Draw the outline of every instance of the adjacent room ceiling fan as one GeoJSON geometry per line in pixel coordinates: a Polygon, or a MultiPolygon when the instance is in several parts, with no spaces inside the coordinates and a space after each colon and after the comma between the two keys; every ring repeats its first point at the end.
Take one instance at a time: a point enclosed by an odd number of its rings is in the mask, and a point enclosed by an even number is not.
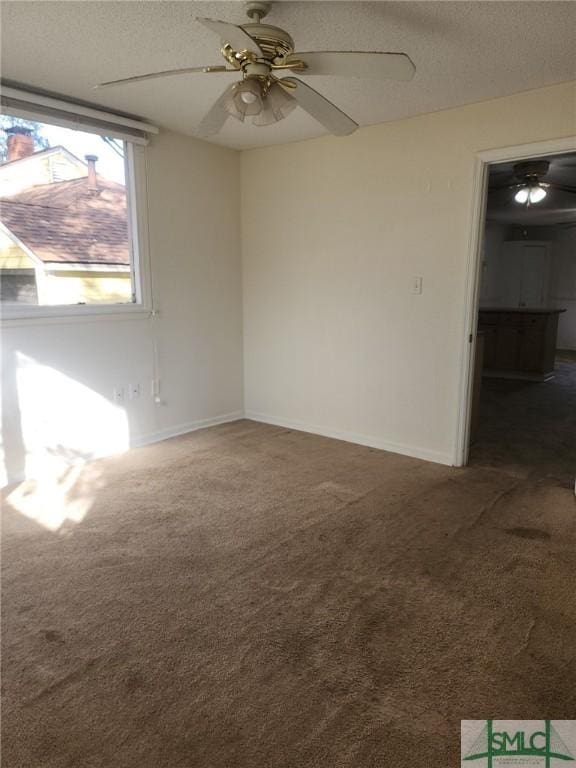
{"type": "Polygon", "coordinates": [[[217,133],[230,115],[243,122],[248,116],[256,126],[264,126],[282,120],[297,106],[301,107],[334,135],[347,135],[356,130],[358,124],[332,103],[302,80],[292,76],[278,78],[275,73],[285,71],[307,76],[320,75],[380,79],[411,80],[416,68],[406,53],[347,51],[321,51],[296,53],[293,39],[285,30],[261,22],[271,8],[271,2],[251,0],[245,4],[250,22],[239,27],[224,21],[200,18],[196,20],[221,38],[221,53],[229,66],[222,65],[185,68],[145,74],[103,83],[96,87],[102,88],[179,74],[237,72],[243,77],[227,88],[202,120],[197,134],[206,137],[217,133]]]}
{"type": "Polygon", "coordinates": [[[576,194],[576,187],[571,186],[551,181],[542,181],[550,169],[550,162],[546,160],[532,160],[516,163],[513,168],[515,182],[491,187],[491,191],[514,190],[514,199],[517,203],[528,206],[540,203],[546,198],[549,189],[553,189],[576,194]]]}

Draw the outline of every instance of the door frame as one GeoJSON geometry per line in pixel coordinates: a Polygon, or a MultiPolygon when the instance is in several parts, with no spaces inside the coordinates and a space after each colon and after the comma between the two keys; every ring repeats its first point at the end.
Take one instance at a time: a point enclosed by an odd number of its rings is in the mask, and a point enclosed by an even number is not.
{"type": "Polygon", "coordinates": [[[473,184],[471,222],[469,244],[465,270],[465,297],[462,327],[462,338],[459,359],[460,376],[457,415],[454,466],[465,466],[468,461],[470,446],[470,431],[473,379],[476,347],[477,317],[479,308],[482,253],[485,227],[489,166],[497,163],[512,162],[567,152],[576,152],[576,135],[563,138],[478,152],[475,156],[473,184]]]}

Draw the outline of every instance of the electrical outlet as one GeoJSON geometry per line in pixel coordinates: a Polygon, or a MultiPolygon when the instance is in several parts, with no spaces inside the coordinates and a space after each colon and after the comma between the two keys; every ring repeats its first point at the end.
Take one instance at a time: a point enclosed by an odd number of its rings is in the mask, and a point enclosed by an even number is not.
{"type": "Polygon", "coordinates": [[[114,402],[119,403],[123,403],[125,398],[125,392],[124,387],[120,386],[116,386],[113,390],[113,398],[114,402]]]}
{"type": "Polygon", "coordinates": [[[133,383],[128,385],[128,389],[129,397],[131,400],[139,398],[141,394],[141,387],[140,383],[133,383]]]}

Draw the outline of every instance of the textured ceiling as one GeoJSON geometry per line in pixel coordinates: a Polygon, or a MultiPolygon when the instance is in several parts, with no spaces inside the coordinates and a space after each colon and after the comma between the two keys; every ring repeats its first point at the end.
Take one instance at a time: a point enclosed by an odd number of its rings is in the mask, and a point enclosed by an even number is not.
{"type": "MultiPolygon", "coordinates": [[[[295,38],[297,50],[384,50],[408,52],[418,69],[413,82],[404,83],[318,77],[308,81],[363,126],[502,96],[576,78],[576,2],[497,2],[426,2],[276,2],[266,21],[286,29],[295,38]]],[[[26,2],[8,0],[2,3],[2,77],[139,115],[159,125],[192,135],[207,109],[236,74],[193,74],[96,91],[92,87],[98,82],[163,69],[221,63],[218,38],[193,20],[197,16],[219,18],[236,23],[247,21],[242,2],[87,1],[55,2],[45,0],[26,2]]],[[[230,119],[213,142],[240,149],[320,136],[326,131],[298,108],[285,121],[269,127],[256,127],[230,119]]]]}
{"type": "MultiPolygon", "coordinates": [[[[487,212],[488,219],[496,222],[524,226],[546,226],[576,224],[576,192],[549,189],[546,198],[540,203],[528,207],[516,203],[513,198],[515,190],[494,189],[507,184],[519,183],[514,174],[514,162],[495,164],[490,171],[489,184],[493,190],[489,190],[487,212]]],[[[542,182],[554,182],[576,189],[576,153],[563,154],[545,157],[550,163],[548,171],[542,178],[542,182]]]]}

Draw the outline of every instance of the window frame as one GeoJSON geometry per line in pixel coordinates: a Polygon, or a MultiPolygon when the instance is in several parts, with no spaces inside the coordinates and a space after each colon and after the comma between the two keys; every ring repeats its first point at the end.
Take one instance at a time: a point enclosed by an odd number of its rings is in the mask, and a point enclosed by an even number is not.
{"type": "MultiPolygon", "coordinates": [[[[75,322],[82,318],[93,320],[101,318],[118,319],[135,319],[139,317],[149,317],[152,313],[152,302],[148,232],[146,170],[146,150],[145,145],[131,141],[123,136],[125,151],[124,164],[127,205],[128,233],[133,301],[129,303],[45,305],[21,304],[0,304],[0,323],[2,327],[10,327],[16,325],[64,321],[75,322]]],[[[83,130],[90,131],[89,126],[84,126],[83,130]]],[[[50,118],[43,120],[50,125],[50,118]]]]}

